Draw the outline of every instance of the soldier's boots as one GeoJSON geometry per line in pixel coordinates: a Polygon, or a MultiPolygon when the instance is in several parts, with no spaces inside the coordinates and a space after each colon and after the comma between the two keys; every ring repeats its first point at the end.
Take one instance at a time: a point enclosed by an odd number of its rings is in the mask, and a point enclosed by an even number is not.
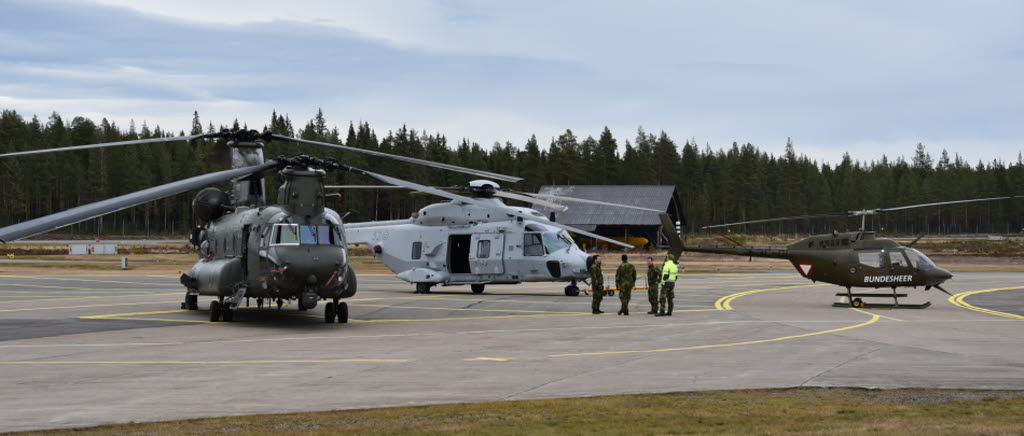
{"type": "Polygon", "coordinates": [[[602,314],[605,312],[598,310],[594,311],[592,311],[592,314],[602,314]]]}
{"type": "Polygon", "coordinates": [[[622,313],[624,316],[629,316],[629,314],[628,309],[625,310],[623,310],[622,313]]]}
{"type": "Polygon", "coordinates": [[[648,313],[649,314],[657,314],[657,311],[656,310],[652,308],[648,313]]]}
{"type": "Polygon", "coordinates": [[[672,316],[672,312],[671,311],[667,311],[669,312],[666,312],[665,316],[672,316]]]}
{"type": "Polygon", "coordinates": [[[661,317],[662,316],[666,316],[664,312],[658,312],[655,316],[661,317]]]}

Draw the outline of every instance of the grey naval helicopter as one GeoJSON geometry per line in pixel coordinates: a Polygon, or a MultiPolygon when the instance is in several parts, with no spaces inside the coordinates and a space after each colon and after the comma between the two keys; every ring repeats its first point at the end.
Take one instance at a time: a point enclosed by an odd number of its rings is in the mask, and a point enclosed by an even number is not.
{"type": "MultiPolygon", "coordinates": [[[[418,293],[429,293],[433,286],[470,285],[472,293],[483,293],[486,284],[515,284],[523,282],[570,282],[563,290],[566,296],[578,296],[580,291],[577,282],[587,279],[594,259],[576,245],[569,232],[628,248],[633,246],[556,222],[534,209],[506,205],[499,197],[543,205],[561,211],[567,207],[547,200],[589,203],[659,212],[655,210],[620,204],[565,197],[502,190],[497,183],[487,180],[475,180],[464,186],[440,188],[381,180],[392,185],[446,198],[450,201],[428,205],[407,219],[345,224],[345,238],[349,244],[365,244],[372,249],[374,255],[401,279],[414,284],[418,293]]],[[[343,185],[326,187],[338,189],[380,188],[380,186],[343,185]]]]}
{"type": "MultiPolygon", "coordinates": [[[[668,235],[674,253],[684,251],[784,259],[789,260],[802,276],[812,281],[838,285],[847,288],[845,293],[839,292],[836,296],[846,297],[848,301],[833,303],[834,307],[853,307],[903,309],[922,309],[930,306],[930,302],[919,304],[900,303],[898,298],[907,297],[907,293],[896,293],[899,287],[923,287],[926,292],[933,288],[952,295],[941,286],[954,276],[949,271],[936,265],[928,256],[913,247],[922,237],[917,238],[905,246],[891,239],[876,237],[875,232],[865,230],[866,216],[878,213],[927,207],[1024,198],[1024,196],[1006,196],[989,198],[961,200],[831,213],[752,220],[703,227],[729,240],[734,246],[684,245],[677,236],[668,235]],[[853,232],[834,231],[830,234],[809,236],[784,247],[753,247],[745,246],[713,229],[732,226],[814,218],[833,218],[838,217],[861,217],[861,228],[853,232]],[[892,293],[852,293],[852,287],[865,288],[891,288],[892,293]],[[867,303],[864,298],[892,298],[892,303],[867,303]]],[[[671,225],[667,215],[661,215],[662,222],[671,225]]]]}
{"type": "Polygon", "coordinates": [[[260,308],[264,300],[276,301],[279,309],[285,300],[296,299],[300,310],[313,309],[319,300],[327,299],[324,313],[325,323],[348,322],[347,304],[338,300],[354,296],[357,289],[356,275],[348,263],[343,216],[325,206],[324,181],[326,171],[339,170],[355,172],[389,183],[402,185],[406,182],[344,165],[332,159],[321,160],[304,155],[263,161],[262,140],[280,140],[325,146],[507,181],[521,180],[509,176],[357,148],[300,139],[254,130],[226,130],[221,132],[169,138],[157,138],[16,152],[0,155],[4,157],[83,149],[203,139],[224,139],[230,151],[232,169],[200,175],[97,202],[0,228],[0,244],[46,232],[169,196],[186,192],[219,182],[232,181],[230,194],[209,186],[201,190],[191,205],[201,224],[190,233],[190,240],[198,249],[198,261],[179,279],[186,289],[182,309],[197,310],[199,295],[212,296],[209,314],[211,321],[232,321],[239,304],[245,297],[255,297],[260,308]],[[267,204],[263,173],[275,169],[283,181],[275,204],[267,204]]]}

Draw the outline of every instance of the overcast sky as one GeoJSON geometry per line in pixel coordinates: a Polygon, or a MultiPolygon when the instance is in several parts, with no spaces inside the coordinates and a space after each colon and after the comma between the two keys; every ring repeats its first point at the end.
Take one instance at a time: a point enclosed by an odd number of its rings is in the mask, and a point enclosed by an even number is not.
{"type": "Polygon", "coordinates": [[[638,125],[653,133],[664,130],[681,144],[688,138],[716,149],[748,141],[777,156],[791,136],[798,152],[820,161],[837,162],[845,151],[861,161],[911,154],[919,141],[936,157],[945,148],[972,161],[1016,160],[1024,144],[1024,1],[849,1],[693,2],[671,1],[318,1],[195,1],[101,0],[82,2],[0,0],[0,107],[46,118],[53,110],[65,116],[107,117],[126,128],[129,118],[174,131],[188,130],[194,109],[205,123],[226,124],[237,118],[257,129],[268,123],[271,110],[288,114],[299,128],[322,107],[329,122],[344,130],[350,121],[367,121],[380,133],[402,126],[446,134],[452,141],[464,137],[488,147],[495,141],[511,141],[519,147],[534,132],[543,146],[568,127],[583,139],[608,125],[621,144],[635,137],[638,125]]]}

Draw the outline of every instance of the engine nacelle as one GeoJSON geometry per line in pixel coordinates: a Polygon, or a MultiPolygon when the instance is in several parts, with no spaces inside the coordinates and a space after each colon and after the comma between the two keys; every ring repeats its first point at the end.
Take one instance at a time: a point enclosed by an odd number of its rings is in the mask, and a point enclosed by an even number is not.
{"type": "Polygon", "coordinates": [[[230,200],[227,194],[217,188],[211,187],[207,187],[199,192],[192,202],[192,206],[198,219],[203,223],[209,222],[225,214],[230,209],[230,200]]]}

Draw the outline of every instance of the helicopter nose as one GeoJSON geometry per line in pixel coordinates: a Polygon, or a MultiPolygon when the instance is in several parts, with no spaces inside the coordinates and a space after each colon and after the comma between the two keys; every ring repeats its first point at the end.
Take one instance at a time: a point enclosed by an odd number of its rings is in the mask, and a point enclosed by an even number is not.
{"type": "Polygon", "coordinates": [[[586,265],[587,271],[594,263],[594,261],[596,256],[592,255],[586,257],[586,265]]]}
{"type": "Polygon", "coordinates": [[[933,270],[929,271],[929,277],[928,282],[932,285],[937,285],[945,282],[953,277],[952,273],[947,270],[943,268],[936,268],[933,270]]]}

